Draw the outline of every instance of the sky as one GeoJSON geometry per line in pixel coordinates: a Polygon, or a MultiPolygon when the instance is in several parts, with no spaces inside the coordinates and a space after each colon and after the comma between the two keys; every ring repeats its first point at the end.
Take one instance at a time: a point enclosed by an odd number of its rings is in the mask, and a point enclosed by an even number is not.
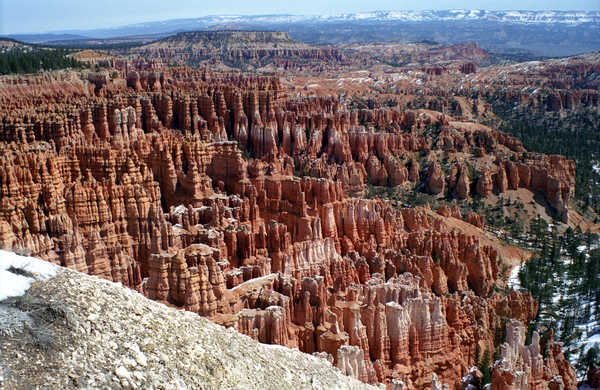
{"type": "Polygon", "coordinates": [[[156,21],[179,18],[191,18],[209,15],[238,14],[270,14],[274,13],[301,14],[325,14],[332,15],[342,13],[381,10],[463,9],[478,9],[501,10],[513,9],[528,10],[600,10],[600,0],[414,0],[332,0],[281,1],[273,0],[79,0],[0,0],[0,34],[32,33],[74,29],[90,29],[119,26],[141,22],[156,21]]]}

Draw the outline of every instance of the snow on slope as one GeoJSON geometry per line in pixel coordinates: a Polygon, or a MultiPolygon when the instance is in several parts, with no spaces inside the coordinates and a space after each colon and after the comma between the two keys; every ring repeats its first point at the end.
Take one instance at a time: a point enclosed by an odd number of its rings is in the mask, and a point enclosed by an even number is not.
{"type": "Polygon", "coordinates": [[[237,15],[219,15],[203,17],[198,19],[208,24],[228,23],[235,22],[286,23],[319,22],[368,21],[374,22],[381,21],[398,21],[415,22],[438,21],[492,21],[510,23],[539,24],[548,23],[574,24],[589,23],[600,23],[600,11],[538,11],[516,10],[497,11],[483,10],[455,9],[457,10],[387,11],[380,11],[337,14],[339,15],[255,15],[251,16],[237,15]]]}
{"type": "Polygon", "coordinates": [[[9,297],[20,296],[25,293],[36,279],[47,279],[55,275],[59,267],[55,265],[33,257],[21,256],[11,252],[0,250],[0,301],[9,297]]]}
{"type": "Polygon", "coordinates": [[[519,273],[523,266],[523,262],[513,268],[510,273],[508,281],[508,288],[516,290],[520,290],[521,286],[519,277],[519,273]]]}

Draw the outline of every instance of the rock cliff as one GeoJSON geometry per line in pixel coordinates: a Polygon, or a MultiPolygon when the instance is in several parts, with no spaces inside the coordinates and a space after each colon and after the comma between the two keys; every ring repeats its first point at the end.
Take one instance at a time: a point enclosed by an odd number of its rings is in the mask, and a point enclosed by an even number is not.
{"type": "Polygon", "coordinates": [[[334,47],[316,47],[292,40],[288,33],[268,31],[218,30],[216,31],[198,31],[184,32],[129,50],[126,54],[142,57],[146,61],[152,61],[172,65],[196,65],[210,61],[222,62],[228,66],[245,68],[249,66],[262,66],[270,63],[279,68],[290,70],[297,70],[306,67],[310,64],[317,66],[319,62],[341,63],[346,62],[344,54],[338,49],[334,47]]]}

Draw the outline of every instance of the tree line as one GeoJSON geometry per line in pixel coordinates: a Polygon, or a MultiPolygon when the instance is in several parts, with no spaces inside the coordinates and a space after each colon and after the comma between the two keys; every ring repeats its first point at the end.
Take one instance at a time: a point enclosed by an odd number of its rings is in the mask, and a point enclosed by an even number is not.
{"type": "Polygon", "coordinates": [[[519,273],[520,287],[530,292],[539,304],[539,310],[529,329],[529,336],[536,329],[542,336],[553,330],[556,339],[564,344],[564,354],[574,362],[579,375],[584,375],[590,365],[600,363],[597,345],[586,346],[582,341],[596,332],[600,319],[600,252],[598,235],[576,229],[568,228],[563,234],[559,233],[555,225],[550,226],[542,219],[536,217],[531,224],[528,236],[531,244],[536,250],[535,256],[524,264],[519,273]]]}
{"type": "Polygon", "coordinates": [[[21,49],[13,49],[4,53],[0,53],[0,74],[4,75],[8,74],[23,73],[36,73],[40,71],[44,71],[68,68],[80,68],[84,65],[73,58],[67,56],[71,51],[67,49],[50,49],[35,48],[27,50],[21,49]]]}

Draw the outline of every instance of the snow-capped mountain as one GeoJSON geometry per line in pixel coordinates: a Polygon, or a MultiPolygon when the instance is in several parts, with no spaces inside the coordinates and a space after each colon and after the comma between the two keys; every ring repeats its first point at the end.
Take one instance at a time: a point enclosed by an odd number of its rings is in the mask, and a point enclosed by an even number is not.
{"type": "Polygon", "coordinates": [[[140,23],[117,27],[93,30],[62,31],[53,33],[75,33],[89,37],[98,38],[103,38],[136,34],[160,33],[198,29],[210,28],[214,26],[229,25],[275,26],[311,23],[366,22],[425,22],[480,21],[497,22],[515,24],[556,24],[577,25],[587,23],[600,24],[600,11],[538,11],[516,10],[497,11],[483,10],[466,10],[458,9],[454,10],[387,11],[379,11],[330,15],[302,15],[280,14],[252,15],[216,15],[185,19],[176,19],[161,21],[140,23]]]}
{"type": "Polygon", "coordinates": [[[515,10],[500,11],[478,10],[458,10],[394,11],[380,11],[357,13],[349,13],[330,16],[304,16],[282,15],[247,17],[242,16],[232,17],[215,17],[216,19],[220,18],[226,22],[227,18],[250,21],[259,21],[277,23],[281,23],[317,21],[323,22],[352,21],[402,21],[413,22],[436,21],[471,21],[478,20],[511,23],[562,23],[569,24],[592,23],[600,23],[600,11],[537,11],[515,10]]]}

